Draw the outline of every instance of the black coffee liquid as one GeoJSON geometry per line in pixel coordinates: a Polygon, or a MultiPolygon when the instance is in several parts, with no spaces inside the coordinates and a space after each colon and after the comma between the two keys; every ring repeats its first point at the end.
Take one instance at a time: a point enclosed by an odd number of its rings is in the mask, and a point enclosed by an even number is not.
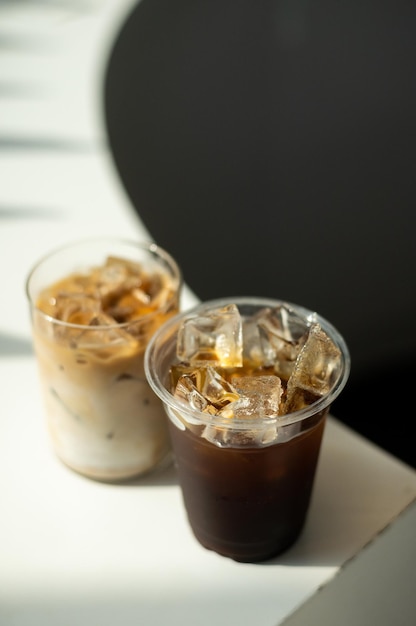
{"type": "Polygon", "coordinates": [[[326,411],[302,421],[301,432],[291,439],[265,447],[245,447],[241,448],[219,447],[188,430],[182,431],[170,422],[171,434],[184,501],[191,527],[198,541],[207,548],[239,561],[254,562],[269,559],[287,549],[298,537],[303,527],[309,504],[325,421],[326,411]]]}

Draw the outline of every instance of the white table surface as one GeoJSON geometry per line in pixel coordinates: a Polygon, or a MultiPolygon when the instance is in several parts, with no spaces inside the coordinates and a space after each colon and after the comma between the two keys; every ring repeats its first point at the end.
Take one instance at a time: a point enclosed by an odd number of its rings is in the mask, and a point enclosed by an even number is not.
{"type": "MultiPolygon", "coordinates": [[[[186,520],[174,468],[124,486],[107,485],[84,479],[62,465],[54,456],[46,434],[31,341],[24,282],[31,264],[48,249],[77,237],[98,234],[151,238],[131,205],[117,177],[106,142],[101,98],[103,73],[110,46],[133,4],[132,0],[99,0],[42,2],[13,0],[0,3],[0,248],[1,252],[0,365],[1,396],[0,427],[0,626],[210,625],[287,626],[315,625],[408,625],[416,622],[416,596],[414,586],[416,567],[416,472],[331,418],[326,428],[310,512],[305,530],[297,544],[281,557],[261,565],[236,563],[203,549],[192,536],[186,520]]],[[[196,297],[186,288],[182,306],[192,305],[196,297]]]]}

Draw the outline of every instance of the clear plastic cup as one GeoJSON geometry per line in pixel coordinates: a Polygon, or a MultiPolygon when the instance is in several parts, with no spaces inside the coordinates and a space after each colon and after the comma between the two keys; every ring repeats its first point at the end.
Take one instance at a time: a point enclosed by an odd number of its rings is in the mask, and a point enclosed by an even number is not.
{"type": "Polygon", "coordinates": [[[235,303],[243,316],[251,316],[265,307],[275,307],[283,304],[276,300],[246,297],[221,299],[203,303],[172,318],[157,331],[149,343],[145,357],[145,370],[150,386],[163,402],[168,416],[173,449],[186,512],[195,537],[205,547],[235,560],[248,562],[263,561],[281,553],[296,541],[304,527],[311,496],[326,418],[331,404],[343,389],[349,376],[350,360],[348,349],[342,337],[331,324],[315,313],[297,305],[289,304],[307,328],[312,320],[318,323],[339,351],[340,357],[329,391],[308,406],[285,415],[268,417],[252,415],[247,419],[213,416],[190,406],[187,402],[173,395],[170,370],[172,365],[178,363],[177,350],[178,331],[183,321],[235,303]]]}
{"type": "Polygon", "coordinates": [[[77,241],[50,252],[37,262],[27,278],[26,291],[30,307],[33,340],[46,412],[48,430],[57,456],[70,468],[90,478],[106,481],[118,481],[132,478],[151,471],[172,459],[166,417],[162,404],[149,387],[144,374],[144,352],[149,339],[160,325],[179,311],[182,276],[177,264],[169,254],[154,243],[101,238],[77,241]],[[94,267],[94,279],[84,277],[91,276],[94,267]]]}

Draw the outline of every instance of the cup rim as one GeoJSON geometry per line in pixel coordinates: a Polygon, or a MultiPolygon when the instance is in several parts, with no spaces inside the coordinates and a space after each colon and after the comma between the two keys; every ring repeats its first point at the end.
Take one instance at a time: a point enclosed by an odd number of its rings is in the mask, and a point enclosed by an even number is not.
{"type": "MultiPolygon", "coordinates": [[[[167,263],[172,270],[174,279],[176,279],[176,292],[179,296],[183,283],[183,277],[181,269],[176,261],[170,253],[158,244],[150,239],[132,239],[125,237],[100,236],[75,239],[68,241],[61,245],[51,249],[38,258],[30,270],[25,281],[25,292],[27,300],[32,310],[49,322],[66,328],[70,328],[80,330],[85,330],[86,325],[67,322],[53,317],[40,309],[36,304],[30,290],[30,283],[36,272],[44,262],[48,261],[54,255],[79,245],[94,244],[114,243],[131,246],[154,253],[167,263]]],[[[116,329],[125,329],[134,325],[140,324],[162,313],[169,308],[171,304],[171,299],[161,307],[142,316],[135,320],[125,322],[87,327],[92,331],[98,331],[116,329]]]]}
{"type": "Polygon", "coordinates": [[[175,315],[158,328],[152,336],[145,350],[144,364],[145,374],[149,384],[153,391],[164,403],[166,411],[171,410],[185,415],[191,423],[198,423],[202,425],[213,425],[226,428],[230,428],[230,419],[211,416],[192,408],[184,401],[177,398],[168,390],[154,367],[158,343],[164,334],[167,342],[171,343],[182,320],[199,314],[212,308],[225,306],[230,304],[269,307],[284,305],[291,308],[302,316],[307,324],[314,322],[319,323],[341,352],[341,366],[339,375],[329,393],[326,394],[308,406],[294,412],[285,415],[260,418],[253,420],[232,419],[232,428],[238,430],[251,430],[274,424],[278,427],[289,425],[304,420],[325,410],[338,396],[346,384],[350,374],[351,362],[349,350],[343,337],[335,327],[327,320],[316,312],[286,300],[251,296],[220,298],[201,302],[194,306],[175,315]]]}

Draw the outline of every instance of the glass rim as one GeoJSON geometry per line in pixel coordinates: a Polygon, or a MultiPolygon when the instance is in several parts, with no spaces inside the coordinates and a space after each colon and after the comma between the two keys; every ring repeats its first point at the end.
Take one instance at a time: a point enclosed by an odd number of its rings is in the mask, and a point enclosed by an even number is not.
{"type": "Polygon", "coordinates": [[[100,236],[102,237],[91,237],[71,240],[61,245],[51,249],[40,257],[39,257],[30,270],[25,281],[25,294],[31,308],[46,320],[51,323],[67,328],[81,330],[98,331],[116,329],[125,329],[145,322],[169,309],[172,299],[168,301],[161,307],[147,313],[134,320],[120,323],[90,326],[83,324],[72,323],[57,319],[43,311],[36,304],[30,290],[30,284],[37,270],[52,257],[57,254],[75,247],[79,245],[94,244],[105,244],[105,242],[114,243],[135,247],[141,250],[153,253],[167,263],[173,273],[173,276],[177,283],[175,292],[178,298],[183,284],[183,278],[181,270],[178,264],[171,254],[158,244],[149,239],[133,239],[122,237],[100,236]]]}
{"type": "Polygon", "coordinates": [[[343,337],[335,327],[327,320],[316,312],[286,300],[251,296],[243,297],[234,297],[220,298],[202,302],[173,316],[154,332],[146,348],[144,360],[145,374],[150,387],[165,405],[165,410],[169,409],[185,416],[193,424],[197,423],[206,426],[215,426],[237,430],[255,430],[274,425],[278,427],[287,426],[306,419],[323,411],[336,399],[346,384],[350,374],[351,362],[349,350],[343,337]],[[230,304],[267,307],[275,307],[281,305],[289,307],[304,318],[306,326],[316,321],[328,335],[339,349],[341,353],[341,365],[339,374],[330,391],[311,404],[299,410],[283,415],[261,417],[254,420],[246,419],[226,418],[218,416],[211,416],[189,406],[186,402],[175,397],[166,387],[155,367],[155,360],[158,342],[165,336],[164,345],[171,343],[176,336],[179,325],[182,320],[199,314],[212,308],[223,306],[230,304]]]}

